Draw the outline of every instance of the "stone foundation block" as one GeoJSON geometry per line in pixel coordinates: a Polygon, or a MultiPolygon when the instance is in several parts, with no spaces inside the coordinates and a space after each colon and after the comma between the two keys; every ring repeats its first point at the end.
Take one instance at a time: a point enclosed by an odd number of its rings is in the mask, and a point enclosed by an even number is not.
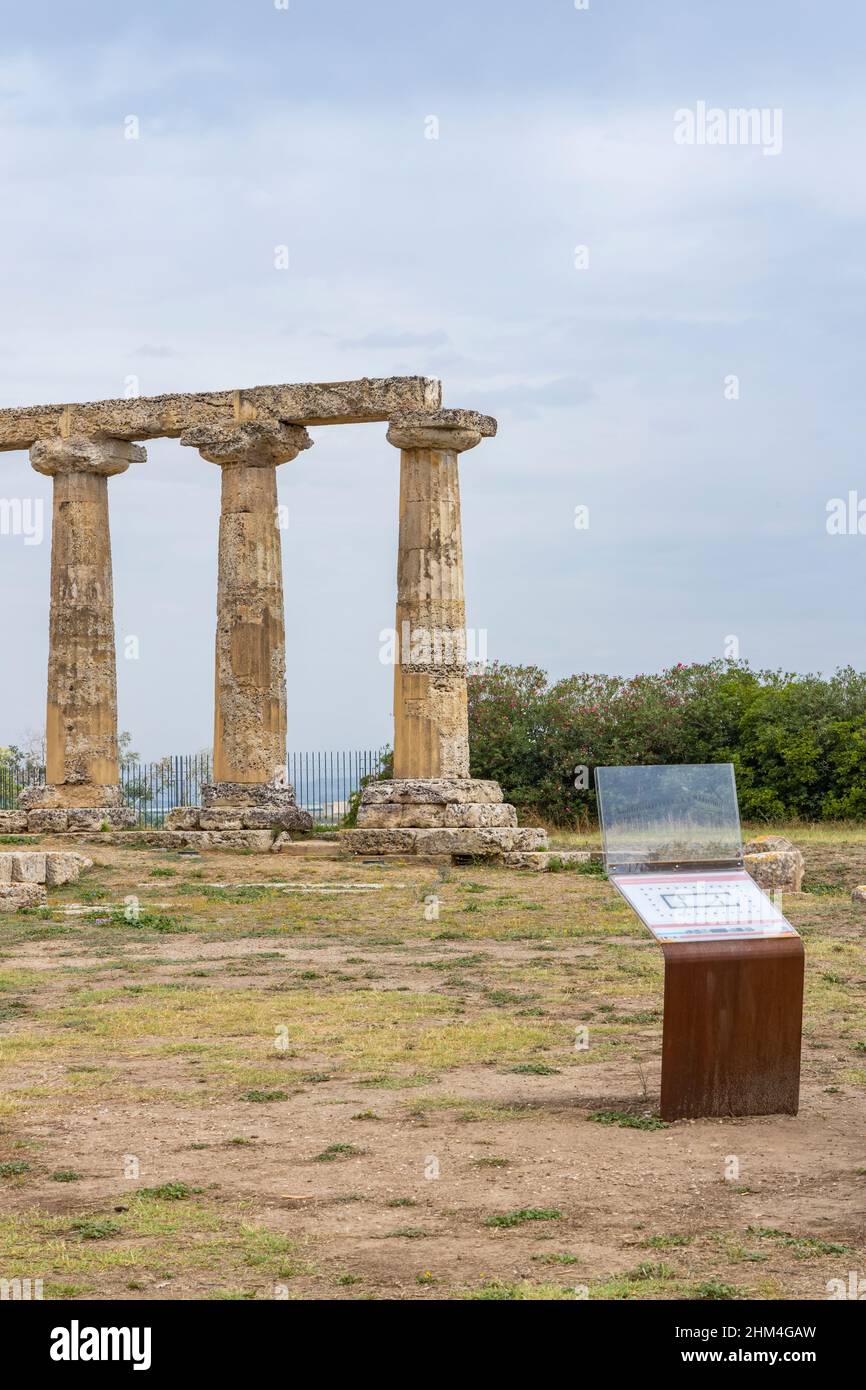
{"type": "Polygon", "coordinates": [[[27,829],[33,833],[56,833],[66,831],[68,827],[68,811],[60,809],[40,809],[31,811],[26,815],[27,829]]]}
{"type": "Polygon", "coordinates": [[[46,878],[46,853],[30,851],[11,854],[12,868],[12,881],[22,883],[44,883],[46,878]]]}
{"type": "Polygon", "coordinates": [[[516,807],[506,803],[491,804],[479,803],[452,803],[445,807],[445,828],[489,828],[516,827],[518,823],[516,807]]]}
{"type": "Polygon", "coordinates": [[[191,830],[199,828],[200,807],[176,807],[168,812],[164,820],[164,826],[166,830],[191,830]]]}
{"type": "Polygon", "coordinates": [[[540,872],[549,871],[552,863],[555,870],[560,865],[565,866],[590,862],[592,855],[590,851],[537,851],[535,852],[508,852],[503,855],[503,862],[506,867],[528,869],[540,872]]]}
{"type": "Polygon", "coordinates": [[[357,817],[357,828],[363,829],[437,828],[445,826],[447,813],[450,808],[444,804],[424,803],[382,803],[370,805],[361,803],[357,817]]]}
{"type": "Polygon", "coordinates": [[[744,847],[744,867],[760,887],[767,892],[778,890],[793,892],[801,892],[804,872],[804,859],[802,853],[786,838],[779,836],[764,836],[748,841],[744,847]]]}
{"type": "Polygon", "coordinates": [[[383,854],[413,854],[415,850],[415,837],[417,832],[411,829],[358,829],[343,831],[341,837],[347,848],[352,853],[376,855],[383,854]]]}
{"type": "Polygon", "coordinates": [[[295,789],[290,785],[278,786],[273,783],[248,783],[217,782],[209,784],[203,784],[201,789],[203,809],[216,809],[249,808],[268,804],[285,808],[296,805],[295,789]]]}
{"type": "Polygon", "coordinates": [[[429,856],[467,855],[496,856],[510,852],[544,850],[547,846],[547,832],[539,828],[503,827],[455,828],[432,829],[405,828],[391,829],[358,829],[343,831],[340,838],[350,853],[375,855],[400,854],[415,854],[429,856]]]}
{"type": "Polygon", "coordinates": [[[272,852],[297,857],[306,857],[337,860],[345,857],[344,849],[339,841],[327,840],[307,839],[300,841],[293,841],[287,833],[281,833],[272,843],[271,848],[272,852]]]}
{"type": "Polygon", "coordinates": [[[242,829],[242,819],[240,810],[215,809],[203,808],[199,815],[199,828],[203,831],[215,831],[238,830],[242,829]]]}
{"type": "Polygon", "coordinates": [[[21,882],[8,885],[0,885],[0,912],[14,912],[22,908],[35,907],[45,904],[47,895],[45,887],[41,884],[28,882],[21,882]]]}
{"type": "Polygon", "coordinates": [[[27,816],[23,811],[0,811],[0,834],[16,834],[26,832],[28,820],[27,816]]]}
{"type": "Polygon", "coordinates": [[[245,810],[242,814],[242,824],[245,829],[273,829],[285,832],[292,830],[299,832],[310,832],[314,826],[311,814],[294,804],[292,805],[269,805],[245,810]]]}
{"type": "Polygon", "coordinates": [[[53,809],[88,809],[95,806],[119,809],[125,805],[121,785],[96,785],[85,783],[63,783],[59,784],[44,784],[40,786],[26,788],[19,794],[18,805],[20,810],[53,809]]]}
{"type": "Polygon", "coordinates": [[[473,829],[420,830],[416,832],[416,852],[428,854],[496,855],[506,852],[544,850],[548,842],[547,834],[543,829],[527,828],[490,827],[473,829]]]}
{"type": "Polygon", "coordinates": [[[0,884],[8,884],[12,882],[12,853],[0,853],[0,884]]]}
{"type": "Polygon", "coordinates": [[[186,836],[190,848],[215,849],[245,849],[261,852],[269,852],[273,842],[273,833],[269,830],[241,830],[188,832],[186,836]]]}
{"type": "Polygon", "coordinates": [[[445,804],[457,802],[464,803],[500,803],[504,800],[501,788],[495,781],[466,778],[440,778],[436,779],[394,779],[369,783],[362,792],[361,803],[365,806],[393,803],[445,804]]]}
{"type": "Polygon", "coordinates": [[[46,874],[45,881],[48,886],[61,886],[69,882],[77,882],[81,872],[91,867],[93,862],[90,858],[76,852],[46,852],[46,874]]]}

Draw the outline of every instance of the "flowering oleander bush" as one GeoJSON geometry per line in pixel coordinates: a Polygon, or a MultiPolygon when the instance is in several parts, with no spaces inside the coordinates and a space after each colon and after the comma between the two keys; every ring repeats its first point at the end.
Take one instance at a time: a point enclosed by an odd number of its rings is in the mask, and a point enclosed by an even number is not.
{"type": "Polygon", "coordinates": [[[597,674],[575,675],[552,683],[539,667],[495,665],[469,678],[469,718],[473,776],[497,779],[526,822],[533,814],[557,824],[582,827],[595,820],[592,772],[597,765],[728,762],[735,765],[741,812],[749,820],[848,818],[866,816],[866,675],[845,667],[829,678],[753,669],[746,663],[717,661],[705,664],[679,665],[658,674],[621,678],[597,674]],[[586,790],[574,786],[584,765],[591,772],[586,790]]]}

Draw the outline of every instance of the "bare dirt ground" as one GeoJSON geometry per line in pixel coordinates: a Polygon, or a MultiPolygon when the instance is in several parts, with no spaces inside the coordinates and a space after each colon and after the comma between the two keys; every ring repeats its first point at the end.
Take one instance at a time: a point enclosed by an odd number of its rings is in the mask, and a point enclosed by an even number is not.
{"type": "Polygon", "coordinates": [[[50,910],[0,918],[0,1278],[43,1278],[46,1297],[371,1299],[827,1298],[827,1280],[866,1273],[866,910],[849,902],[850,886],[866,879],[866,844],[809,839],[806,891],[783,904],[807,944],[807,986],[800,1115],[663,1125],[657,1118],[661,1032],[662,954],[598,873],[548,874],[227,853],[193,857],[155,850],[91,847],[95,867],[77,884],[52,893],[50,910]],[[129,897],[139,900],[138,921],[123,916],[129,897]]]}

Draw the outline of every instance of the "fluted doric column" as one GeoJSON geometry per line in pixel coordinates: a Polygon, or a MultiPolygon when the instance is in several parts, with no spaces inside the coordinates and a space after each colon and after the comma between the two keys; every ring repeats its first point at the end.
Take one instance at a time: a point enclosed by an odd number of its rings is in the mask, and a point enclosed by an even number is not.
{"type": "Polygon", "coordinates": [[[496,421],[470,411],[444,410],[435,414],[411,413],[393,419],[386,438],[401,451],[396,627],[397,645],[394,692],[394,778],[468,778],[469,756],[467,709],[465,611],[458,455],[476,446],[484,436],[495,435],[496,421]]]}
{"type": "Polygon", "coordinates": [[[343,842],[352,853],[490,856],[541,850],[547,844],[544,830],[518,828],[516,809],[504,801],[502,788],[494,780],[471,778],[468,730],[465,607],[458,465],[459,455],[497,432],[495,419],[468,410],[404,413],[392,419],[387,437],[401,451],[394,703],[394,766],[392,779],[370,782],[361,793],[355,828],[344,831],[343,842]]]}
{"type": "Polygon", "coordinates": [[[181,444],[198,449],[203,458],[222,467],[217,601],[213,783],[202,791],[205,810],[231,813],[233,809],[259,808],[254,823],[309,829],[310,817],[295,807],[293,789],[286,784],[286,697],[284,609],[276,469],[313,443],[303,427],[279,422],[253,422],[227,426],[196,426],[182,435],[181,444]]]}
{"type": "Polygon", "coordinates": [[[125,441],[74,436],[36,441],[29,452],[33,469],[53,478],[53,505],[46,745],[46,785],[23,792],[19,804],[33,813],[33,829],[40,814],[47,828],[65,829],[70,824],[84,828],[105,818],[115,826],[133,822],[134,814],[123,810],[118,761],[116,671],[112,570],[107,479],[125,471],[131,463],[145,462],[145,448],[125,441]]]}

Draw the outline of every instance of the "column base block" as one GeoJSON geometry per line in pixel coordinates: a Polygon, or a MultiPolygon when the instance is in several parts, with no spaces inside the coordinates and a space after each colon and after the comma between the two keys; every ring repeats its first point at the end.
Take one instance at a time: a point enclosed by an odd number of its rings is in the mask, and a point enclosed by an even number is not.
{"type": "Polygon", "coordinates": [[[55,784],[45,784],[26,788],[18,794],[18,809],[24,811],[47,810],[125,810],[123,790],[119,783],[106,785],[87,783],[66,782],[55,784]]]}
{"type": "Polygon", "coordinates": [[[548,846],[547,832],[540,828],[518,827],[516,809],[503,801],[501,787],[494,781],[467,779],[397,779],[372,783],[362,791],[356,829],[342,831],[341,842],[353,854],[438,855],[499,857],[511,853],[544,851],[548,846]]]}
{"type": "Polygon", "coordinates": [[[23,814],[26,821],[25,832],[37,834],[68,833],[83,833],[106,830],[128,830],[136,827],[138,818],[136,812],[129,807],[101,806],[97,807],[48,808],[31,810],[23,814]]]}
{"type": "Polygon", "coordinates": [[[313,820],[310,814],[293,803],[273,803],[253,806],[215,807],[180,807],[172,809],[165,817],[164,826],[166,830],[224,832],[247,830],[251,831],[310,832],[313,827],[313,820]]]}

